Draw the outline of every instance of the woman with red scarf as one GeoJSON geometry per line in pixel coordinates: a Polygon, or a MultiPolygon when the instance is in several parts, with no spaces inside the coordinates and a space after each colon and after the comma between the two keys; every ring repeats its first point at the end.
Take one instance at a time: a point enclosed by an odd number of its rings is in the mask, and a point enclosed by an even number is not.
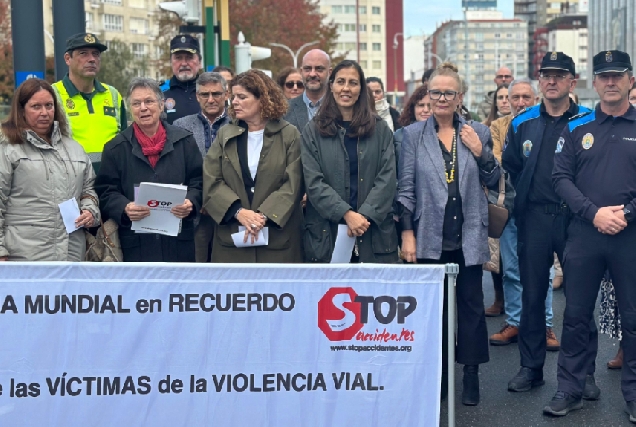
{"type": "Polygon", "coordinates": [[[194,219],[201,208],[202,198],[202,158],[194,138],[189,132],[159,119],[164,106],[163,95],[159,86],[154,80],[146,78],[134,78],[130,84],[127,97],[134,123],[104,146],[102,162],[95,186],[100,199],[100,207],[104,220],[112,219],[119,225],[119,235],[125,262],[195,262],[194,235],[194,219]],[[148,233],[137,233],[131,229],[132,223],[150,215],[149,207],[134,204],[135,188],[142,182],[184,185],[188,187],[185,202],[174,207],[171,212],[182,221],[180,233],[175,237],[148,233]]]}

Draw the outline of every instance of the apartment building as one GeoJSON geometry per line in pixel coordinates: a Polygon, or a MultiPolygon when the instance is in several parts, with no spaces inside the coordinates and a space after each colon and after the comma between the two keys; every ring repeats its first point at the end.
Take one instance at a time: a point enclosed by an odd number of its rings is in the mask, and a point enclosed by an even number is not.
{"type": "Polygon", "coordinates": [[[347,58],[358,61],[367,77],[372,76],[378,77],[383,80],[387,94],[392,94],[396,91],[399,97],[404,94],[404,53],[402,0],[320,0],[320,11],[325,15],[325,22],[334,21],[338,26],[338,37],[335,51],[336,55],[343,55],[347,58]]]}
{"type": "Polygon", "coordinates": [[[425,42],[424,50],[426,68],[434,68],[443,61],[450,61],[458,66],[460,75],[466,78],[469,88],[464,104],[473,112],[487,93],[495,89],[494,78],[498,69],[503,66],[509,67],[515,76],[523,76],[527,74],[527,50],[528,36],[527,23],[520,19],[505,19],[500,11],[467,11],[466,21],[448,21],[439,26],[436,30],[425,42]]]}
{"type": "Polygon", "coordinates": [[[587,79],[588,57],[588,30],[587,26],[588,20],[588,15],[563,15],[549,22],[546,27],[548,30],[548,51],[560,51],[564,52],[573,58],[579,78],[578,88],[585,88],[587,79]]]}
{"type": "MultiPolygon", "coordinates": [[[[161,0],[85,0],[86,31],[96,33],[102,42],[108,46],[114,39],[124,42],[129,46],[134,58],[144,62],[144,67],[137,68],[138,75],[160,79],[157,63],[164,49],[168,48],[164,40],[158,36],[159,31],[158,24],[159,9],[158,5],[161,0]]],[[[53,38],[52,0],[44,0],[45,51],[47,56],[54,56],[53,38]]]]}

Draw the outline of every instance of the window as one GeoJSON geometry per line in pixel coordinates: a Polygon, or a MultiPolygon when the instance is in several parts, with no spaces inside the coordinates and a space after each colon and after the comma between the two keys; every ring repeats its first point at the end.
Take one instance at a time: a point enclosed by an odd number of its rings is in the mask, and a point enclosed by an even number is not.
{"type": "Polygon", "coordinates": [[[122,0],[101,0],[102,3],[111,4],[120,5],[122,4],[122,0]]]}
{"type": "Polygon", "coordinates": [[[373,60],[372,63],[372,68],[375,69],[381,69],[381,61],[379,60],[373,60]]]}
{"type": "Polygon", "coordinates": [[[367,51],[368,47],[367,49],[367,43],[365,42],[361,43],[359,43],[359,47],[360,51],[367,51]]]}
{"type": "Polygon", "coordinates": [[[512,33],[507,33],[506,36],[508,38],[512,38],[513,34],[512,36],[512,33]]]}
{"type": "Polygon", "coordinates": [[[366,60],[363,60],[359,61],[360,66],[364,69],[368,68],[367,67],[367,62],[366,60]]]}
{"type": "Polygon", "coordinates": [[[131,18],[130,21],[130,32],[134,34],[147,34],[148,32],[148,21],[144,19],[136,18],[131,18]]]}
{"type": "Polygon", "coordinates": [[[128,0],[128,5],[129,7],[140,8],[146,8],[145,0],[128,0]]]}
{"type": "Polygon", "coordinates": [[[381,31],[381,25],[377,25],[376,24],[372,25],[372,32],[376,33],[380,33],[381,31]]]}
{"type": "Polygon", "coordinates": [[[501,38],[501,34],[499,33],[495,33],[494,36],[494,38],[498,39],[501,38]]]}
{"type": "Polygon", "coordinates": [[[381,51],[381,43],[372,43],[372,50],[375,51],[381,51]]]}
{"type": "Polygon", "coordinates": [[[85,15],[86,26],[86,30],[89,31],[92,29],[93,25],[93,14],[89,12],[86,12],[85,15]]]}
{"type": "Polygon", "coordinates": [[[356,13],[356,9],[355,5],[345,5],[344,8],[344,13],[349,14],[354,14],[356,13]]]}
{"type": "Polygon", "coordinates": [[[338,5],[332,5],[331,8],[331,12],[334,14],[338,14],[342,13],[343,9],[342,6],[338,5]]]}
{"type": "Polygon", "coordinates": [[[366,15],[367,13],[367,7],[365,6],[359,6],[359,14],[362,15],[366,15]]]}
{"type": "Polygon", "coordinates": [[[476,33],[475,36],[475,40],[478,41],[483,41],[484,37],[484,34],[482,33],[476,33]]]}
{"type": "Polygon", "coordinates": [[[134,57],[134,58],[139,60],[141,59],[145,59],[146,55],[147,55],[148,51],[147,49],[148,45],[140,43],[132,43],[131,46],[131,50],[134,57]]]}
{"type": "Polygon", "coordinates": [[[350,51],[352,51],[356,49],[356,43],[354,42],[346,42],[348,43],[344,43],[345,47],[345,50],[350,51]]]}
{"type": "Polygon", "coordinates": [[[359,32],[366,32],[367,30],[367,25],[365,24],[360,24],[359,27],[359,32]]]}
{"type": "Polygon", "coordinates": [[[373,6],[372,9],[372,14],[379,15],[381,14],[381,10],[379,6],[373,6]]]}
{"type": "Polygon", "coordinates": [[[344,24],[344,31],[348,31],[355,32],[356,27],[355,24],[344,24]]]}
{"type": "Polygon", "coordinates": [[[103,14],[103,29],[106,31],[123,32],[123,16],[119,15],[107,14],[103,14]]]}

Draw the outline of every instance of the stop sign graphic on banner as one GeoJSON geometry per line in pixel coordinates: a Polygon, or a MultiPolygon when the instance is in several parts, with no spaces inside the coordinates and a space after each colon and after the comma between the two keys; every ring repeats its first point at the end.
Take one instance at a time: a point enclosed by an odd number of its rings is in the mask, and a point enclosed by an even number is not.
{"type": "Polygon", "coordinates": [[[362,329],[363,325],[361,321],[361,303],[354,301],[358,294],[350,287],[344,288],[330,288],[318,302],[318,326],[325,335],[331,341],[341,341],[350,340],[362,329]]]}

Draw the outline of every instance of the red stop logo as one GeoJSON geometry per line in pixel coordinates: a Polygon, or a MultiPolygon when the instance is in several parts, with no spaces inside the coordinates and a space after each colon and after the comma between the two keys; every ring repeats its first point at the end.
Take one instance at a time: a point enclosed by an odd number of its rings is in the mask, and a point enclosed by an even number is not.
{"type": "Polygon", "coordinates": [[[363,325],[361,322],[361,303],[354,302],[357,295],[355,291],[350,287],[344,288],[330,288],[318,302],[318,326],[320,329],[330,341],[341,341],[350,340],[362,329],[363,325]]]}
{"type": "Polygon", "coordinates": [[[147,204],[148,206],[152,208],[160,206],[159,205],[159,201],[155,200],[149,200],[147,204]]]}

